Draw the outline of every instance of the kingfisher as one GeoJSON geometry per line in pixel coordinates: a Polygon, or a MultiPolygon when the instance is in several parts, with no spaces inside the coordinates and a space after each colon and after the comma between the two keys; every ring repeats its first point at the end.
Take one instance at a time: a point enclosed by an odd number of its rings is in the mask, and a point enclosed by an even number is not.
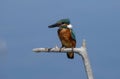
{"type": "MultiPolygon", "coordinates": [[[[70,21],[69,19],[62,19],[56,22],[56,23],[49,26],[48,27],[50,28],[59,27],[58,31],[56,32],[58,32],[58,36],[61,42],[62,46],[61,48],[72,48],[72,49],[76,47],[76,38],[72,28],[72,24],[71,26],[70,21]]],[[[74,57],[74,52],[67,52],[67,56],[69,59],[73,59],[74,57]]]]}

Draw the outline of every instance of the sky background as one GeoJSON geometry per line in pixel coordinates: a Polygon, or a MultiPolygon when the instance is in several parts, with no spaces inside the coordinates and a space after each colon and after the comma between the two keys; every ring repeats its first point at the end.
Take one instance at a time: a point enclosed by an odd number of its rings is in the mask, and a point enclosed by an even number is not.
{"type": "Polygon", "coordinates": [[[87,43],[88,53],[90,60],[95,79],[120,79],[120,0],[0,0],[0,79],[87,79],[82,60],[80,56],[76,55],[74,59],[72,60],[68,59],[66,55],[67,54],[45,53],[36,53],[32,52],[32,49],[38,47],[55,47],[56,43],[60,48],[62,46],[61,45],[56,32],[58,28],[50,29],[49,30],[48,25],[50,25],[54,23],[60,19],[67,18],[71,19],[71,24],[73,25],[73,29],[75,32],[77,40],[77,47],[81,47],[82,39],[86,39],[87,43]]]}

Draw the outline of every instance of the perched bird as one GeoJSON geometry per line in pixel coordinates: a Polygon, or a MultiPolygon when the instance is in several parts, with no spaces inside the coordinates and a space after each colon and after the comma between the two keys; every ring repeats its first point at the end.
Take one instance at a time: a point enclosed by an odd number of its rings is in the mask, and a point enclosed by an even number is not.
{"type": "MultiPolygon", "coordinates": [[[[47,27],[51,28],[58,27],[59,27],[58,31],[58,35],[62,45],[62,49],[63,47],[68,48],[75,48],[76,46],[76,38],[74,33],[72,29],[72,25],[70,24],[70,20],[68,19],[62,19],[58,21],[54,24],[47,27]]],[[[72,52],[67,52],[67,57],[71,59],[75,58],[74,57],[74,53],[72,52]]]]}

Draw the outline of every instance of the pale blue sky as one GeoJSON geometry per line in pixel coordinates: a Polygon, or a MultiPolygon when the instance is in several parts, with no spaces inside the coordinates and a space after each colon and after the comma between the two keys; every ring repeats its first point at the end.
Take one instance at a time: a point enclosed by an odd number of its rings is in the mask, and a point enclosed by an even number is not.
{"type": "Polygon", "coordinates": [[[40,47],[53,47],[57,44],[60,48],[61,47],[60,42],[57,36],[57,28],[53,29],[49,29],[48,26],[56,22],[57,20],[65,18],[70,18],[71,22],[71,23],[76,34],[77,42],[77,47],[81,46],[82,39],[86,39],[87,43],[88,51],[88,53],[91,63],[95,79],[119,79],[120,77],[120,61],[119,63],[120,57],[120,41],[119,43],[120,37],[120,1],[118,0],[98,0],[100,1],[92,0],[38,0],[1,0],[0,3],[0,39],[4,42],[6,46],[7,52],[6,54],[1,54],[0,63],[0,79],[87,79],[83,64],[80,56],[76,55],[75,56],[74,60],[71,60],[67,58],[66,54],[55,54],[44,53],[37,54],[33,52],[32,51],[33,48],[40,47]]]}

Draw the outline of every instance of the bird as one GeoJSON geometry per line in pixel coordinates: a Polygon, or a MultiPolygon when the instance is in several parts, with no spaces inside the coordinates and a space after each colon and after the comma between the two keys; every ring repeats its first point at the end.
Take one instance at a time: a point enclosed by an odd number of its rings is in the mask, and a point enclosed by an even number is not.
{"type": "MultiPolygon", "coordinates": [[[[59,27],[58,31],[56,32],[58,32],[58,36],[61,42],[62,46],[61,48],[72,48],[72,49],[76,47],[76,37],[74,32],[73,31],[72,26],[70,22],[70,20],[65,18],[66,19],[61,19],[56,22],[56,23],[49,26],[48,27],[50,28],[59,27]]],[[[74,52],[67,52],[67,57],[70,59],[74,59],[74,52]]]]}

